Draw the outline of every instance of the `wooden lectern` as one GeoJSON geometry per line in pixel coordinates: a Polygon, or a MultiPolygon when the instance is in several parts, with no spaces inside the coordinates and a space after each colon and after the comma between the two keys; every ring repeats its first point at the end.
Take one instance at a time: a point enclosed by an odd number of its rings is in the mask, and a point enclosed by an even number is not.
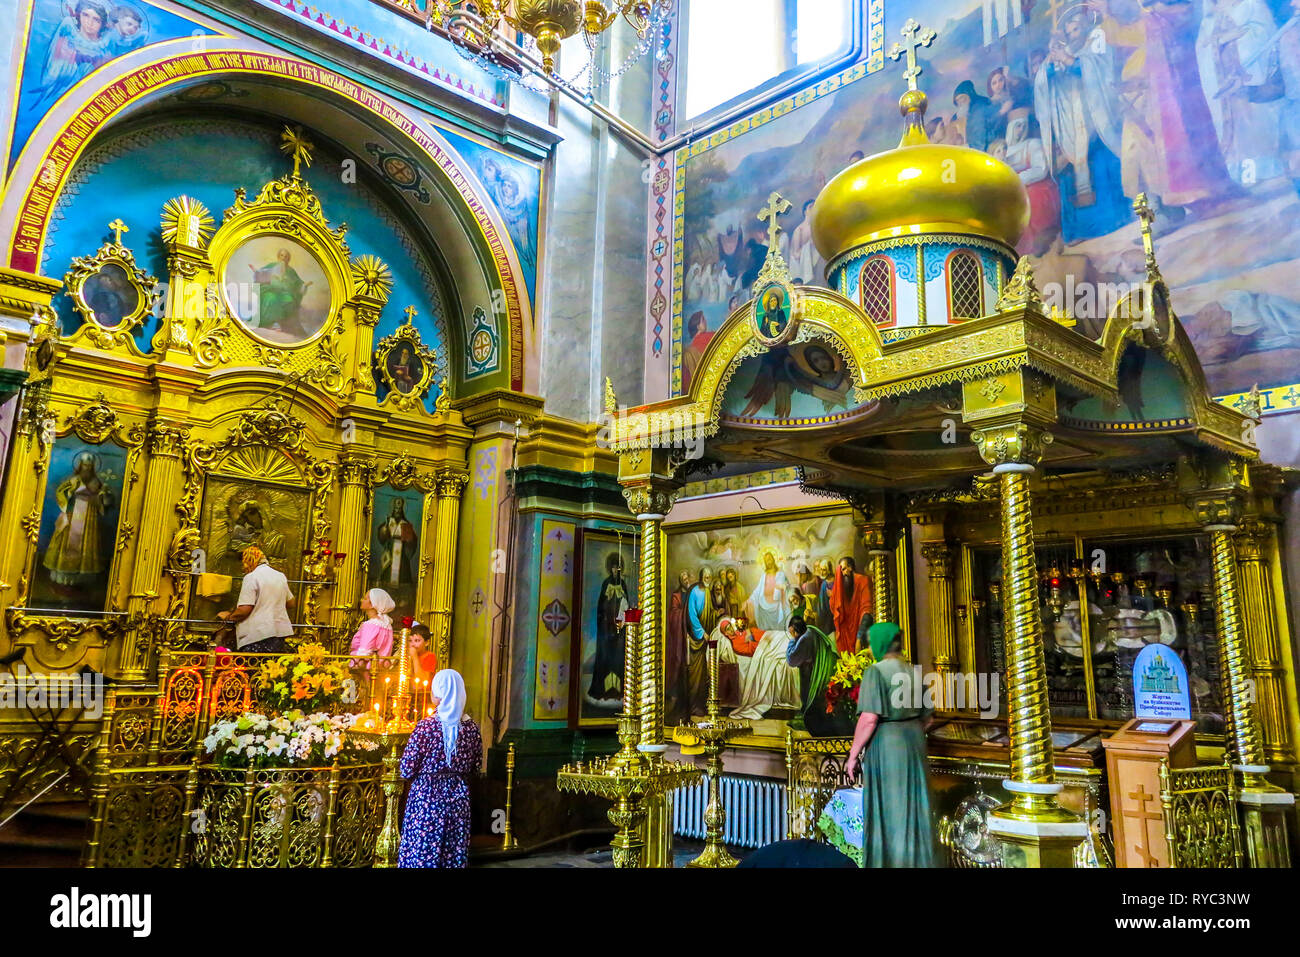
{"type": "Polygon", "coordinates": [[[1168,758],[1170,767],[1188,767],[1196,764],[1195,721],[1160,718],[1134,718],[1102,743],[1105,749],[1116,862],[1116,867],[1153,868],[1170,866],[1160,794],[1159,770],[1162,759],[1168,758]]]}

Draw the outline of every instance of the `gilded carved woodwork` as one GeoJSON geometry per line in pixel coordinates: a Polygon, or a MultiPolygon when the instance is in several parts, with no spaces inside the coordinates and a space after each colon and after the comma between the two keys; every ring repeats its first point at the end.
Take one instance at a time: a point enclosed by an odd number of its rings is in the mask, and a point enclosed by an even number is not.
{"type": "Polygon", "coordinates": [[[69,339],[75,344],[84,342],[103,350],[125,347],[134,350],[133,334],[143,323],[153,304],[157,280],[136,266],[134,253],[122,243],[121,234],[130,230],[119,218],[108,224],[115,237],[92,255],[74,259],[64,281],[66,291],[75,309],[83,317],[83,324],[69,339]]]}
{"type": "Polygon", "coordinates": [[[997,466],[1011,463],[1034,465],[1040,461],[1044,450],[1053,440],[1052,433],[1017,421],[1017,423],[982,428],[972,433],[972,439],[978,448],[981,458],[990,465],[997,466]]]}

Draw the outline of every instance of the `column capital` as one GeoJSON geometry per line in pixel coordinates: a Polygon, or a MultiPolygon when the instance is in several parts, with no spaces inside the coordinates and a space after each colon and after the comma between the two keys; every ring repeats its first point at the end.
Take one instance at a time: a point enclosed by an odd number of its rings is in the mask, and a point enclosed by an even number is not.
{"type": "Polygon", "coordinates": [[[956,549],[951,545],[945,542],[928,542],[922,544],[921,551],[929,566],[930,580],[946,580],[952,577],[956,549]]]}
{"type": "Polygon", "coordinates": [[[437,470],[435,477],[435,484],[436,494],[441,498],[459,498],[469,481],[468,473],[448,468],[437,470]]]}
{"type": "Polygon", "coordinates": [[[1052,434],[1044,429],[1022,422],[1013,422],[982,427],[971,434],[983,461],[994,467],[1010,465],[1035,466],[1039,463],[1046,448],[1053,440],[1052,434]]]}
{"type": "Polygon", "coordinates": [[[360,450],[354,449],[349,449],[340,454],[338,464],[338,475],[341,486],[370,486],[376,477],[376,463],[374,457],[360,450]]]}
{"type": "Polygon", "coordinates": [[[169,423],[154,421],[149,424],[146,429],[146,447],[150,456],[179,458],[182,453],[187,435],[186,430],[181,426],[169,423]]]}
{"type": "Polygon", "coordinates": [[[1240,521],[1238,530],[1234,535],[1238,562],[1250,561],[1257,562],[1265,560],[1273,531],[1271,523],[1255,518],[1251,518],[1240,521]]]}
{"type": "Polygon", "coordinates": [[[1199,524],[1208,527],[1215,527],[1219,530],[1226,530],[1237,525],[1241,518],[1242,506],[1240,495],[1235,489],[1215,489],[1194,493],[1189,499],[1188,505],[1194,513],[1199,524]]]}
{"type": "Polygon", "coordinates": [[[647,479],[622,487],[622,493],[632,514],[636,516],[649,515],[666,516],[671,510],[673,505],[681,491],[681,485],[664,479],[647,479]]]}

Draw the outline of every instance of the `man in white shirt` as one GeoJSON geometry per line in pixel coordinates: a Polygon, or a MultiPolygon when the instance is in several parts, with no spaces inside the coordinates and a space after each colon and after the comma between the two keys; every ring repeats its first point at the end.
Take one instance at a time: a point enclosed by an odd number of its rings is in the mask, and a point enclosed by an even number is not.
{"type": "Polygon", "coordinates": [[[285,653],[288,649],[284,639],[293,636],[293,627],[286,608],[293,599],[286,576],[269,565],[263,552],[254,545],[242,551],[242,561],[245,574],[240,591],[237,608],[232,611],[219,613],[217,618],[236,623],[236,644],[239,651],[261,653],[285,653]]]}

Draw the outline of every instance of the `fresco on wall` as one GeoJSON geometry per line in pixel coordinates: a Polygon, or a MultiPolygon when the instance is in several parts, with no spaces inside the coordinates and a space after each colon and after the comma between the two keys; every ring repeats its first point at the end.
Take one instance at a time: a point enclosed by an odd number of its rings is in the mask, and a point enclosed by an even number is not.
{"type": "Polygon", "coordinates": [[[855,543],[854,527],[848,514],[795,518],[757,524],[730,524],[668,532],[666,565],[669,577],[665,639],[666,718],[671,724],[705,712],[707,681],[702,641],[717,632],[722,618],[745,619],[744,626],[720,648],[719,697],[727,713],[754,721],[757,734],[784,734],[784,723],[800,710],[804,688],[799,670],[786,663],[791,591],[803,596],[805,619],[832,637],[836,629],[830,600],[836,567],[845,556],[852,557],[860,573],[865,557],[855,543]]]}
{"type": "MultiPolygon", "coordinates": [[[[922,54],[922,86],[930,97],[927,125],[931,140],[966,145],[1001,157],[1019,172],[1031,199],[1031,222],[1018,250],[1031,256],[1046,300],[1074,313],[1084,334],[1099,335],[1110,304],[1096,291],[1144,279],[1144,261],[1131,201],[1144,190],[1158,213],[1155,227],[1160,264],[1216,395],[1300,382],[1300,235],[1291,226],[1300,212],[1300,18],[1289,0],[1088,0],[1072,3],[941,0],[928,6],[922,19],[940,35],[922,54]]],[[[762,197],[777,188],[793,203],[780,242],[794,276],[820,284],[825,266],[812,246],[808,220],[811,203],[829,178],[857,159],[896,146],[901,131],[897,108],[902,69],[891,63],[864,78],[860,67],[678,153],[682,303],[675,320],[675,389],[690,385],[689,346],[747,300],[768,248],[764,227],[755,216],[762,197]]],[[[886,44],[895,41],[908,11],[886,2],[886,44]]]]}
{"type": "Polygon", "coordinates": [[[538,221],[540,205],[541,174],[539,169],[496,150],[440,128],[440,132],[466,161],[482,183],[496,207],[516,249],[530,297],[535,301],[535,291],[538,255],[538,221]]]}
{"type": "Polygon", "coordinates": [[[208,29],[140,0],[35,0],[18,100],[11,164],[40,120],[63,95],[100,66],[147,45],[194,34],[211,35],[208,29]]]}

